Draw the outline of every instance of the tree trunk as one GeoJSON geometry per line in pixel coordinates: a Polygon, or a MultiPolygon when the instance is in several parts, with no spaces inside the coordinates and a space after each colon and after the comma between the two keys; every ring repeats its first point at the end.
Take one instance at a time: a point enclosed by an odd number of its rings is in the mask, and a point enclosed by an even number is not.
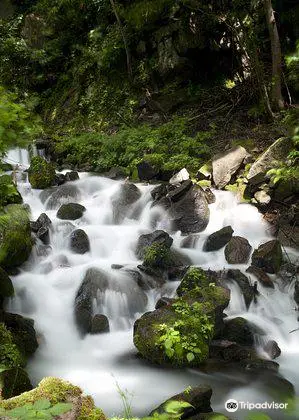
{"type": "Polygon", "coordinates": [[[119,26],[124,45],[126,54],[127,64],[127,68],[129,79],[132,80],[132,73],[131,58],[130,49],[129,49],[122,23],[118,14],[116,5],[114,1],[115,0],[110,0],[111,5],[118,24],[119,26]]]}
{"type": "Polygon", "coordinates": [[[282,70],[282,57],[280,41],[277,27],[271,0],[263,0],[264,9],[270,38],[271,45],[272,65],[272,81],[271,96],[272,108],[276,111],[280,110],[284,108],[284,103],[281,90],[282,70]]]}

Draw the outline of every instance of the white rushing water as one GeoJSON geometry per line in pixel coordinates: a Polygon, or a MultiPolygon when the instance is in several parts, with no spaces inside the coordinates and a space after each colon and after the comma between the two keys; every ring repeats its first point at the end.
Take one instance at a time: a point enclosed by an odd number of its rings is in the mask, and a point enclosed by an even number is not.
{"type": "MultiPolygon", "coordinates": [[[[138,237],[142,234],[167,226],[167,217],[162,209],[151,207],[151,186],[138,185],[143,194],[130,213],[137,215],[135,219],[128,217],[119,225],[113,225],[111,197],[120,187],[121,182],[80,173],[80,180],[71,183],[79,189],[76,201],[85,206],[87,210],[81,219],[69,223],[55,218],[59,203],[49,211],[39,198],[40,191],[31,189],[27,181],[20,181],[18,185],[25,202],[30,205],[33,221],[45,211],[54,224],[50,239],[50,246],[46,247],[39,242],[33,251],[30,259],[13,279],[16,295],[9,303],[8,310],[33,318],[39,338],[40,346],[27,367],[34,385],[45,376],[58,376],[81,386],[84,392],[92,395],[98,405],[109,415],[122,413],[122,403],[117,391],[117,385],[133,394],[132,405],[135,415],[145,415],[164,400],[188,387],[208,382],[213,388],[212,409],[225,413],[224,402],[229,398],[253,402],[274,400],[269,397],[267,384],[254,378],[251,385],[248,378],[236,372],[206,373],[193,369],[180,370],[159,368],[137,358],[133,342],[132,325],[141,313],[154,309],[155,303],[160,296],[173,295],[177,282],[170,282],[146,292],[147,302],[144,293],[123,270],[112,269],[111,264],[122,264],[129,268],[136,267],[139,263],[134,252],[138,237]],[[87,335],[83,340],[76,329],[74,318],[74,299],[86,272],[91,266],[105,270],[111,278],[109,290],[102,295],[100,312],[108,316],[111,332],[103,334],[87,335]],[[69,233],[77,227],[84,229],[90,239],[91,251],[83,255],[73,254],[69,248],[69,233]]],[[[266,331],[268,337],[277,341],[283,353],[277,360],[280,365],[280,372],[299,390],[299,332],[288,333],[298,327],[297,315],[292,295],[293,281],[286,287],[272,275],[275,285],[274,289],[265,288],[259,285],[260,295],[247,311],[237,285],[232,284],[230,304],[226,311],[229,317],[242,316],[266,331]]],[[[216,191],[216,203],[210,205],[211,217],[205,232],[201,233],[195,249],[179,249],[191,258],[193,263],[207,269],[239,268],[244,271],[248,265],[232,266],[225,261],[223,249],[210,253],[204,253],[201,248],[208,235],[225,226],[231,225],[235,235],[246,237],[254,248],[271,238],[268,227],[255,207],[245,204],[239,204],[231,192],[216,191]]],[[[180,248],[182,237],[179,231],[173,235],[175,248],[180,248]]],[[[238,412],[238,416],[230,415],[234,420],[245,418],[245,413],[238,412]]],[[[273,415],[273,419],[287,418],[280,412],[273,415]]],[[[294,250],[288,250],[291,257],[298,258],[294,250]]],[[[251,274],[252,282],[256,280],[251,274]]]]}

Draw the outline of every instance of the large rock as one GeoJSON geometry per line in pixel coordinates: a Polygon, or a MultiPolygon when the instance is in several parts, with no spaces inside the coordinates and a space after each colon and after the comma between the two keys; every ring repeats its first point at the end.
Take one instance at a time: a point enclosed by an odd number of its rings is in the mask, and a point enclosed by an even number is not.
{"type": "Polygon", "coordinates": [[[186,180],[181,183],[175,186],[175,188],[171,188],[167,193],[167,197],[171,203],[175,203],[182,199],[185,195],[193,186],[193,184],[191,180],[186,180]]]}
{"type": "Polygon", "coordinates": [[[77,171],[70,171],[65,174],[65,181],[67,182],[79,180],[79,175],[77,171]]]}
{"type": "Polygon", "coordinates": [[[237,317],[225,322],[225,328],[223,333],[223,337],[227,340],[245,346],[252,346],[254,343],[254,335],[251,327],[247,320],[241,317],[237,317]]]}
{"type": "Polygon", "coordinates": [[[32,187],[38,189],[43,189],[51,187],[55,182],[55,169],[52,163],[47,162],[46,160],[39,156],[31,158],[31,163],[28,172],[29,181],[32,187]]]}
{"type": "Polygon", "coordinates": [[[14,204],[5,207],[3,214],[0,215],[0,266],[7,268],[17,267],[24,263],[28,258],[31,252],[33,242],[31,238],[31,233],[29,217],[27,210],[20,205],[14,204]]]}
{"type": "Polygon", "coordinates": [[[238,170],[242,164],[244,160],[247,155],[247,151],[242,146],[238,146],[231,149],[226,152],[217,154],[212,160],[213,178],[216,187],[220,189],[226,186],[230,182],[231,178],[238,170]]]}
{"type": "Polygon", "coordinates": [[[93,334],[97,334],[107,332],[109,332],[110,328],[109,326],[109,322],[108,317],[102,314],[97,314],[95,315],[94,315],[91,322],[91,326],[90,333],[93,334]]]}
{"type": "Polygon", "coordinates": [[[190,176],[186,168],[184,168],[177,173],[172,176],[169,181],[170,184],[174,184],[174,185],[182,183],[182,182],[187,180],[191,177],[190,176]]]}
{"type": "Polygon", "coordinates": [[[255,291],[254,287],[250,284],[249,280],[246,275],[241,272],[240,270],[236,269],[230,269],[228,270],[220,273],[220,277],[219,278],[220,284],[222,284],[225,286],[231,282],[232,281],[236,282],[238,285],[244,298],[245,303],[248,308],[255,296],[255,291]]]}
{"type": "Polygon", "coordinates": [[[71,233],[70,238],[70,249],[74,252],[79,254],[83,254],[90,251],[90,244],[89,239],[85,231],[81,229],[76,229],[71,233]]]}
{"type": "Polygon", "coordinates": [[[111,199],[113,208],[113,214],[115,223],[120,223],[128,214],[132,208],[131,206],[141,197],[141,193],[137,186],[131,183],[126,182],[121,185],[119,190],[113,195],[111,199]]]}
{"type": "Polygon", "coordinates": [[[272,169],[275,163],[281,161],[285,161],[287,157],[293,146],[291,138],[280,138],[273,143],[252,165],[247,176],[248,181],[250,185],[254,185],[262,183],[266,180],[266,174],[268,170],[272,169]]]}
{"type": "Polygon", "coordinates": [[[253,274],[264,287],[273,288],[274,288],[274,286],[273,282],[269,276],[261,269],[255,266],[251,266],[247,268],[246,272],[250,273],[248,274],[253,274]]]}
{"type": "Polygon", "coordinates": [[[5,205],[12,204],[21,204],[23,200],[19,192],[10,175],[4,175],[0,176],[0,207],[7,206],[5,205]]]}
{"type": "Polygon", "coordinates": [[[162,230],[157,230],[149,234],[145,234],[140,236],[137,243],[136,250],[136,254],[141,260],[144,256],[147,248],[155,243],[158,244],[162,244],[166,246],[168,248],[170,248],[173,242],[173,239],[169,236],[170,235],[162,230]]]}
{"type": "Polygon", "coordinates": [[[245,264],[249,261],[250,255],[252,248],[247,239],[237,236],[233,236],[227,244],[224,251],[226,260],[229,264],[245,264]]]}
{"type": "Polygon", "coordinates": [[[201,386],[192,387],[189,392],[184,392],[175,395],[170,398],[164,402],[158,407],[151,412],[150,415],[154,416],[154,413],[165,414],[171,415],[167,411],[167,405],[172,401],[186,402],[191,406],[183,408],[182,413],[180,418],[184,419],[189,418],[196,415],[200,413],[207,413],[212,411],[210,400],[212,395],[212,388],[208,385],[199,385],[201,386]]]}
{"type": "Polygon", "coordinates": [[[70,184],[65,184],[67,185],[62,185],[54,189],[52,189],[41,192],[40,197],[41,201],[46,204],[46,209],[55,209],[59,208],[62,204],[66,204],[80,200],[80,192],[76,185],[70,184]]]}
{"type": "Polygon", "coordinates": [[[207,252],[214,251],[218,250],[225,246],[231,239],[234,231],[231,227],[231,226],[227,226],[210,235],[205,242],[203,248],[203,250],[207,252]]]}
{"type": "Polygon", "coordinates": [[[223,360],[227,362],[233,362],[251,359],[256,358],[256,354],[255,350],[251,347],[243,346],[235,342],[227,340],[214,340],[210,343],[209,350],[209,354],[210,358],[213,358],[223,360]]]}
{"type": "MultiPolygon", "coordinates": [[[[172,219],[174,229],[179,230],[184,234],[195,233],[203,231],[208,224],[210,214],[208,204],[203,190],[195,186],[191,186],[187,192],[178,201],[174,201],[174,196],[169,197],[172,202],[169,212],[170,216],[172,219]]],[[[175,199],[177,199],[176,195],[175,199]]]]}
{"type": "Polygon", "coordinates": [[[46,245],[48,245],[50,241],[50,230],[52,226],[52,223],[49,217],[44,213],[42,213],[36,221],[30,223],[31,229],[34,233],[35,232],[37,237],[46,245]]]}
{"type": "Polygon", "coordinates": [[[262,269],[266,272],[272,274],[278,272],[281,266],[283,257],[282,256],[282,249],[279,241],[273,240],[260,245],[257,249],[254,250],[252,257],[252,265],[262,269]]]}
{"type": "Polygon", "coordinates": [[[59,209],[57,212],[57,218],[65,220],[75,220],[81,218],[86,210],[87,209],[83,206],[77,203],[70,203],[66,204],[63,204],[59,209]]]}
{"type": "MultiPolygon", "coordinates": [[[[13,367],[0,371],[0,390],[2,398],[7,399],[17,396],[23,393],[32,389],[31,383],[27,373],[23,368],[19,367],[13,367]]],[[[0,417],[6,419],[8,417],[0,417]]],[[[1,409],[1,402],[0,407],[1,409]]]]}

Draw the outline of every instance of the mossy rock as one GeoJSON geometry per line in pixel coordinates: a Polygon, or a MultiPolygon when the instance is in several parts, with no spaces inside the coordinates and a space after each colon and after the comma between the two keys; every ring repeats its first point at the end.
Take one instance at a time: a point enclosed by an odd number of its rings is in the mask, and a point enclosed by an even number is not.
{"type": "Polygon", "coordinates": [[[55,168],[53,164],[48,162],[40,156],[37,156],[32,158],[30,166],[28,171],[29,181],[33,189],[43,189],[51,187],[55,182],[55,168]]]}
{"type": "Polygon", "coordinates": [[[273,274],[278,272],[281,266],[283,259],[281,244],[278,240],[273,240],[265,243],[259,246],[258,249],[255,249],[252,256],[252,265],[262,269],[267,273],[273,274]]]}
{"type": "Polygon", "coordinates": [[[11,176],[9,175],[3,175],[1,176],[0,177],[0,207],[7,206],[5,205],[12,204],[21,204],[23,200],[13,181],[11,176]]]}
{"type": "Polygon", "coordinates": [[[19,395],[24,392],[28,391],[32,389],[32,385],[28,376],[27,372],[23,369],[19,367],[13,367],[15,368],[6,369],[1,372],[1,367],[0,370],[0,383],[1,397],[7,399],[19,395]]]}
{"type": "Polygon", "coordinates": [[[1,307],[1,303],[3,300],[3,298],[9,297],[13,295],[14,294],[14,290],[12,282],[10,278],[6,272],[0,266],[0,309],[1,307]]]}
{"type": "Polygon", "coordinates": [[[166,366],[183,367],[197,366],[208,358],[209,350],[209,343],[214,333],[215,317],[215,307],[209,302],[202,303],[196,302],[190,303],[185,299],[177,299],[170,305],[145,314],[141,318],[136,321],[134,329],[134,344],[143,357],[153,363],[166,366]]]}
{"type": "Polygon", "coordinates": [[[74,418],[81,420],[91,419],[92,420],[107,420],[101,409],[95,407],[93,399],[89,396],[82,396],[82,391],[79,387],[75,386],[68,382],[54,377],[47,377],[42,380],[36,388],[20,395],[6,400],[0,401],[0,408],[8,410],[23,406],[29,403],[33,404],[37,401],[44,399],[49,400],[51,404],[56,404],[62,402],[72,402],[76,412],[74,418]]]}
{"type": "Polygon", "coordinates": [[[153,243],[153,244],[144,249],[144,258],[143,265],[147,268],[165,270],[177,267],[187,266],[191,264],[191,260],[186,256],[179,252],[180,251],[170,249],[165,243],[153,243]]]}
{"type": "Polygon", "coordinates": [[[185,293],[194,291],[197,288],[201,288],[208,287],[210,283],[212,283],[214,279],[207,272],[202,269],[198,267],[189,267],[188,271],[187,271],[182,280],[176,291],[177,295],[180,296],[184,295],[185,293]]]}
{"type": "Polygon", "coordinates": [[[13,337],[11,333],[1,321],[0,326],[0,366],[6,368],[25,367],[25,359],[18,348],[14,342],[13,337]]]}
{"type": "Polygon", "coordinates": [[[0,172],[12,171],[13,169],[13,165],[10,164],[5,162],[0,162],[0,172]]]}
{"type": "Polygon", "coordinates": [[[31,252],[33,243],[31,235],[29,216],[27,210],[21,205],[14,204],[5,207],[3,211],[0,215],[0,266],[7,268],[18,267],[27,260],[31,252]]]}

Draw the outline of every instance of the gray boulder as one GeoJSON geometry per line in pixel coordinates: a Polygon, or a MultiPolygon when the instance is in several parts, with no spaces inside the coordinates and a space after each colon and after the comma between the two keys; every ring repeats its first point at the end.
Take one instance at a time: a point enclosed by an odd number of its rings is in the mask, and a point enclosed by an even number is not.
{"type": "Polygon", "coordinates": [[[262,269],[267,273],[273,274],[279,272],[282,262],[283,258],[282,253],[282,249],[279,241],[273,240],[265,243],[259,246],[258,249],[255,249],[252,256],[252,265],[262,269]]]}
{"type": "Polygon", "coordinates": [[[90,244],[89,239],[85,231],[81,229],[76,229],[71,233],[70,238],[70,247],[72,251],[79,254],[83,254],[90,251],[90,244]]]}
{"type": "Polygon", "coordinates": [[[245,264],[249,261],[250,255],[252,248],[247,239],[237,236],[233,236],[227,244],[224,251],[226,260],[229,264],[245,264]]]}
{"type": "Polygon", "coordinates": [[[75,220],[81,218],[86,210],[87,209],[83,206],[77,203],[70,203],[66,204],[63,204],[59,209],[57,212],[57,218],[65,220],[75,220]]]}
{"type": "Polygon", "coordinates": [[[230,226],[226,226],[210,235],[205,242],[203,247],[203,251],[209,252],[218,250],[225,246],[231,239],[234,231],[233,230],[230,226]]]}
{"type": "Polygon", "coordinates": [[[113,208],[113,217],[115,223],[120,223],[128,214],[131,209],[131,206],[141,197],[141,193],[137,186],[128,182],[124,182],[121,186],[119,190],[113,195],[111,199],[113,208]]]}
{"type": "Polygon", "coordinates": [[[273,288],[274,288],[274,285],[272,281],[268,275],[261,269],[257,267],[253,266],[251,266],[247,268],[246,272],[253,274],[264,287],[273,288]]]}
{"type": "Polygon", "coordinates": [[[102,314],[97,314],[92,317],[91,325],[90,334],[96,334],[108,332],[110,331],[109,321],[107,317],[108,316],[106,316],[102,314]]]}
{"type": "Polygon", "coordinates": [[[240,146],[237,146],[223,153],[220,153],[215,156],[212,161],[213,177],[214,182],[216,187],[220,189],[224,187],[230,182],[231,178],[238,170],[242,164],[244,160],[247,155],[246,149],[240,146]]]}

